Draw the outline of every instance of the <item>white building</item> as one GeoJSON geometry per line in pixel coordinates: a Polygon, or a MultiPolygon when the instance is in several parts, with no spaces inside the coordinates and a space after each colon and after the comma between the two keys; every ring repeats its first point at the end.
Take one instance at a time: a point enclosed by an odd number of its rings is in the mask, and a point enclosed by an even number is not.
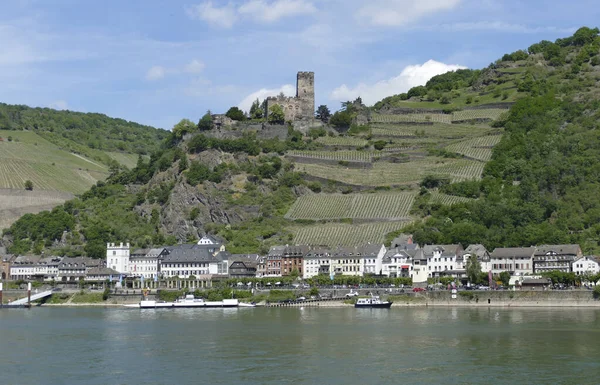
{"type": "Polygon", "coordinates": [[[583,256],[573,262],[572,267],[572,271],[577,275],[592,275],[596,274],[600,272],[600,266],[597,260],[593,257],[587,256],[583,256]]]}
{"type": "Polygon", "coordinates": [[[386,250],[384,244],[367,244],[367,245],[355,247],[339,247],[334,249],[331,254],[331,270],[335,275],[362,276],[366,274],[373,274],[377,275],[382,273],[382,260],[386,250]]]}
{"type": "Polygon", "coordinates": [[[175,277],[183,278],[187,279],[193,276],[197,278],[207,278],[207,276],[219,275],[224,276],[228,275],[229,258],[231,255],[225,251],[220,251],[222,245],[218,244],[205,244],[197,245],[181,245],[165,248],[165,253],[161,256],[160,267],[160,275],[166,278],[175,277]]]}
{"type": "Polygon", "coordinates": [[[413,268],[411,273],[411,277],[414,285],[423,286],[427,283],[427,281],[430,276],[430,272],[428,268],[428,259],[425,254],[423,249],[418,249],[415,254],[413,258],[413,268]]]}
{"type": "Polygon", "coordinates": [[[422,250],[427,260],[427,268],[429,277],[453,276],[460,277],[466,274],[464,261],[463,258],[463,249],[461,245],[425,245],[422,250]]]}
{"type": "Polygon", "coordinates": [[[387,251],[382,260],[382,275],[393,278],[400,277],[408,278],[413,276],[413,259],[418,250],[414,249],[406,250],[399,248],[395,248],[387,251]]]}
{"type": "Polygon", "coordinates": [[[130,247],[129,243],[123,244],[122,242],[119,244],[111,243],[107,243],[107,248],[106,267],[117,271],[121,274],[129,274],[130,272],[129,264],[130,252],[130,247]]]}
{"type": "Polygon", "coordinates": [[[157,276],[160,272],[160,258],[167,253],[165,248],[154,248],[152,249],[140,249],[136,250],[130,254],[128,265],[129,266],[129,270],[128,274],[135,277],[143,277],[146,279],[151,279],[157,276]]]}
{"type": "Polygon", "coordinates": [[[498,274],[505,271],[511,273],[511,275],[525,276],[533,274],[533,258],[537,248],[533,247],[519,248],[496,248],[490,255],[491,270],[493,274],[498,274]]]}
{"type": "Polygon", "coordinates": [[[36,268],[40,258],[39,256],[20,256],[15,258],[10,267],[10,278],[13,280],[28,280],[36,278],[36,268]]]}
{"type": "Polygon", "coordinates": [[[490,254],[484,246],[480,244],[471,244],[464,250],[463,257],[465,268],[467,263],[471,256],[475,256],[479,262],[481,267],[481,272],[489,272],[492,268],[490,260],[490,254]]]}
{"type": "Polygon", "coordinates": [[[305,255],[303,261],[303,278],[306,279],[311,278],[318,275],[327,275],[329,276],[331,272],[330,268],[331,264],[331,251],[327,248],[319,247],[315,247],[308,251],[305,255]]]}

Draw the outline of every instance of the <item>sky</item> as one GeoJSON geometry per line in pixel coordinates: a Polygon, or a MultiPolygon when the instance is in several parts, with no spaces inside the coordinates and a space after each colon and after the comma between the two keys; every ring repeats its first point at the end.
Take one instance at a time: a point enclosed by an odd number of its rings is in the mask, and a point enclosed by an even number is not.
{"type": "Polygon", "coordinates": [[[92,1],[71,0],[0,0],[0,102],[87,112],[95,112],[168,129],[184,117],[196,121],[209,109],[214,113],[223,113],[232,105],[247,110],[254,99],[283,93],[294,96],[297,71],[315,71],[316,105],[325,104],[333,111],[340,109],[340,102],[361,96],[366,105],[425,83],[431,76],[460,68],[480,68],[517,49],[525,49],[534,42],[569,36],[580,26],[600,27],[600,9],[595,0],[332,0],[115,0],[92,1]]]}

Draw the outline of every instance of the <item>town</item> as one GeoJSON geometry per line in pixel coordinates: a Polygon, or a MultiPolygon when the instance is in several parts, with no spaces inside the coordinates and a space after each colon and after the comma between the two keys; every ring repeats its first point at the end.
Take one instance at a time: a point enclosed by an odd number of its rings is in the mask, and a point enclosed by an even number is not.
{"type": "Polygon", "coordinates": [[[594,276],[600,272],[600,266],[596,258],[583,255],[580,245],[547,245],[513,248],[497,248],[490,252],[483,245],[475,244],[463,249],[461,245],[420,245],[413,243],[411,235],[402,235],[395,239],[389,248],[382,244],[368,244],[358,247],[334,247],[303,245],[283,245],[271,247],[267,255],[229,253],[224,242],[207,234],[196,243],[145,249],[131,249],[129,243],[108,243],[106,249],[106,259],[77,258],[50,256],[2,256],[2,279],[12,280],[67,283],[81,282],[100,283],[126,280],[132,288],[198,289],[212,287],[214,283],[228,279],[239,280],[250,278],[289,278],[309,280],[321,276],[320,282],[347,282],[349,278],[367,278],[394,279],[419,287],[441,282],[453,282],[460,286],[475,284],[469,276],[467,264],[472,263],[484,277],[489,276],[489,284],[494,285],[498,276],[509,274],[508,287],[519,288],[523,286],[547,288],[552,283],[547,277],[549,272],[573,273],[580,283],[592,283],[594,276]]]}

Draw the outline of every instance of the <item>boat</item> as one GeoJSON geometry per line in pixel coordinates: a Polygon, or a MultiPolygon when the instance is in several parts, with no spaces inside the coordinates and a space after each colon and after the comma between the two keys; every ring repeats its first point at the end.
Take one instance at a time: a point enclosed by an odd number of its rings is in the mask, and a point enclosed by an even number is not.
{"type": "Polygon", "coordinates": [[[371,296],[371,298],[359,298],[355,304],[355,308],[390,308],[393,302],[389,301],[381,301],[380,297],[378,296],[371,296]]]}
{"type": "MultiPolygon", "coordinates": [[[[240,302],[236,299],[225,299],[221,301],[207,301],[203,299],[194,297],[194,295],[186,295],[185,297],[172,302],[166,302],[151,300],[143,300],[138,304],[130,305],[126,305],[126,307],[136,307],[142,309],[157,309],[166,308],[170,309],[183,308],[227,308],[240,307],[240,302]]],[[[252,307],[255,305],[242,305],[242,307],[252,307]]]]}

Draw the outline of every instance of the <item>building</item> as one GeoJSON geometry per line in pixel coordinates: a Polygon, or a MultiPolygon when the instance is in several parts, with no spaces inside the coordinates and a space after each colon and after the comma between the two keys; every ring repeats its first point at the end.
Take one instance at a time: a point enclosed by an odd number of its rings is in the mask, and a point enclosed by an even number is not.
{"type": "Polygon", "coordinates": [[[62,258],[58,266],[58,273],[56,277],[57,281],[67,282],[72,281],[77,281],[81,279],[86,279],[88,273],[91,269],[96,268],[103,267],[99,260],[86,257],[78,257],[72,258],[66,257],[62,258]]]}
{"type": "Polygon", "coordinates": [[[459,278],[466,275],[465,266],[463,256],[464,251],[461,245],[425,245],[422,249],[424,254],[427,259],[427,268],[429,277],[432,278],[446,276],[453,276],[459,278]]]}
{"type": "Polygon", "coordinates": [[[10,280],[31,280],[36,279],[36,266],[39,261],[42,258],[38,256],[20,256],[13,258],[10,264],[10,280]]]}
{"type": "Polygon", "coordinates": [[[130,270],[129,266],[130,248],[129,242],[124,245],[121,241],[121,243],[117,245],[114,243],[107,243],[107,249],[106,266],[112,269],[117,271],[121,274],[129,274],[130,270]]]}
{"type": "Polygon", "coordinates": [[[520,276],[533,274],[533,258],[536,248],[532,246],[523,248],[519,247],[509,248],[496,248],[490,255],[491,270],[493,274],[498,274],[502,272],[508,272],[512,275],[520,275],[520,276]]]}
{"type": "Polygon", "coordinates": [[[303,260],[305,255],[310,249],[308,245],[290,246],[286,245],[281,256],[281,260],[282,264],[281,269],[281,276],[288,276],[292,275],[303,276],[303,260]]]}
{"type": "Polygon", "coordinates": [[[595,257],[588,256],[584,256],[575,260],[572,264],[572,272],[578,275],[594,275],[600,273],[600,265],[595,257]]]}
{"type": "Polygon", "coordinates": [[[273,105],[278,105],[282,107],[286,121],[310,120],[314,119],[315,111],[314,73],[314,72],[297,72],[296,97],[287,97],[282,94],[275,97],[268,97],[266,100],[266,116],[268,116],[270,109],[273,105]]]}
{"type": "Polygon", "coordinates": [[[313,247],[304,255],[303,264],[303,278],[306,279],[314,277],[318,275],[324,275],[331,276],[331,251],[328,247],[318,246],[317,247],[313,247]]]}
{"type": "Polygon", "coordinates": [[[238,254],[230,256],[232,257],[229,260],[229,268],[228,272],[230,278],[234,279],[241,278],[252,278],[256,277],[257,273],[257,268],[258,262],[260,258],[258,254],[238,254]]]}
{"type": "Polygon", "coordinates": [[[492,270],[490,254],[485,247],[481,244],[471,244],[464,250],[463,257],[465,265],[465,269],[468,261],[471,256],[475,256],[479,262],[481,266],[481,271],[486,273],[492,270]]]}
{"type": "Polygon", "coordinates": [[[282,261],[282,256],[286,247],[287,246],[272,246],[265,257],[260,260],[258,267],[257,275],[261,277],[281,277],[282,261]]]}
{"type": "Polygon", "coordinates": [[[86,277],[86,281],[99,282],[104,282],[108,281],[113,277],[117,277],[121,274],[117,271],[106,267],[98,266],[99,267],[94,267],[88,270],[86,277]]]}
{"type": "Polygon", "coordinates": [[[152,279],[160,273],[160,259],[167,254],[167,250],[164,248],[153,248],[151,249],[140,249],[133,251],[130,255],[128,264],[129,268],[128,275],[135,277],[140,277],[142,276],[146,279],[152,279]]]}
{"type": "Polygon", "coordinates": [[[220,245],[212,244],[196,244],[192,245],[186,244],[187,245],[170,246],[165,248],[166,252],[161,256],[160,263],[160,275],[165,278],[171,278],[176,277],[186,279],[193,277],[204,279],[208,279],[215,275],[228,276],[228,261],[229,253],[220,251],[220,245]]]}
{"type": "Polygon", "coordinates": [[[368,244],[363,246],[349,247],[338,247],[332,250],[331,255],[331,272],[336,275],[355,276],[363,276],[366,274],[378,275],[382,274],[382,260],[386,250],[385,246],[381,244],[368,244]]]}
{"type": "Polygon", "coordinates": [[[429,259],[426,255],[423,249],[417,249],[413,258],[413,267],[411,277],[413,281],[413,285],[419,286],[423,286],[427,284],[427,281],[431,274],[429,269],[428,262],[429,259]]]}
{"type": "Polygon", "coordinates": [[[570,245],[545,245],[537,247],[534,254],[533,263],[533,273],[538,274],[550,271],[554,271],[571,272],[571,266],[574,261],[583,256],[580,246],[576,244],[572,244],[570,245]]]}
{"type": "Polygon", "coordinates": [[[412,248],[407,250],[399,247],[391,249],[387,250],[382,260],[382,275],[392,278],[402,277],[403,278],[411,278],[413,273],[413,260],[418,250],[412,248]]]}

